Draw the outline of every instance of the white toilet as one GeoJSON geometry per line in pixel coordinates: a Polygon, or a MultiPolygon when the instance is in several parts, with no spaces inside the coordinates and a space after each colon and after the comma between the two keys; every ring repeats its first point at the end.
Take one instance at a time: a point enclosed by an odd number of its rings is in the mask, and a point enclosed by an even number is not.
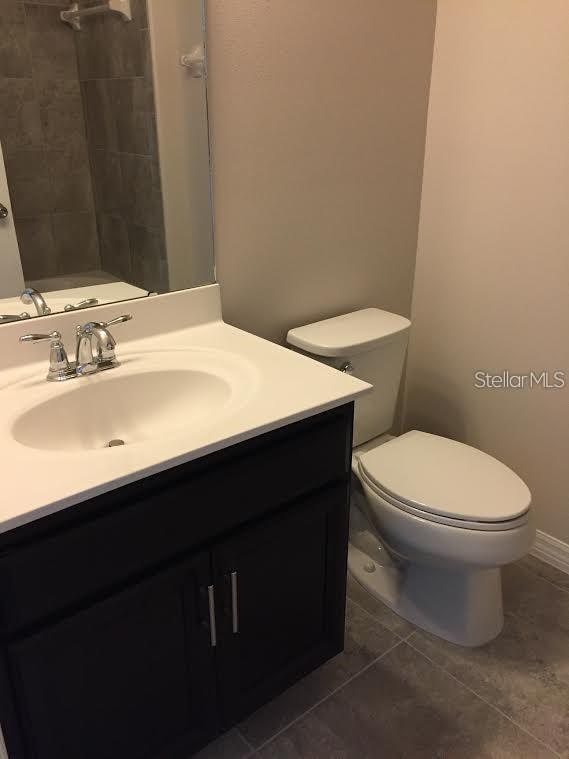
{"type": "Polygon", "coordinates": [[[377,598],[416,625],[444,639],[463,646],[479,646],[495,638],[502,630],[503,618],[500,567],[524,557],[533,543],[534,533],[530,518],[531,494],[522,480],[506,466],[483,452],[452,440],[419,431],[410,431],[397,438],[387,434],[392,427],[411,324],[406,318],[376,309],[366,309],[290,330],[287,341],[304,353],[373,384],[374,390],[356,402],[354,427],[353,482],[348,567],[352,576],[377,598]]]}

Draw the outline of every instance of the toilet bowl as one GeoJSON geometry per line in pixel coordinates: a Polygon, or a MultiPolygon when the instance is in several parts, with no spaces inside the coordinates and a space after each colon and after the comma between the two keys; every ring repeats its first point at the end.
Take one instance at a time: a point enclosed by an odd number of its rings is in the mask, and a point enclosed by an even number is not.
{"type": "Polygon", "coordinates": [[[354,529],[349,550],[349,569],[355,579],[399,614],[418,626],[459,645],[476,646],[484,644],[498,635],[503,625],[500,567],[520,559],[531,547],[533,532],[530,521],[530,493],[521,479],[501,463],[474,448],[434,435],[412,431],[363,453],[355,450],[353,467],[357,477],[354,493],[360,489],[364,498],[354,496],[354,507],[364,512],[376,540],[375,546],[368,538],[366,552],[357,546],[362,542],[354,529]],[[446,462],[441,472],[440,462],[446,462]]]}
{"type": "Polygon", "coordinates": [[[460,646],[479,646],[495,638],[503,627],[503,618],[500,568],[523,557],[530,550],[535,534],[531,518],[531,495],[525,483],[509,468],[484,452],[459,442],[417,430],[395,437],[385,434],[392,426],[410,324],[407,319],[375,309],[368,309],[292,330],[287,340],[298,349],[338,369],[349,370],[374,385],[374,390],[355,407],[352,499],[348,569],[356,581],[401,616],[425,630],[460,646]]]}

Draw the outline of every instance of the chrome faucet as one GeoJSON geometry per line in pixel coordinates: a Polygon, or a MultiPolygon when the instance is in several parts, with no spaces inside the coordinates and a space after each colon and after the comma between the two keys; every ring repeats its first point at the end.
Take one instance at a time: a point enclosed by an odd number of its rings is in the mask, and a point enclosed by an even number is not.
{"type": "Polygon", "coordinates": [[[108,329],[111,326],[131,320],[132,316],[128,314],[115,318],[107,323],[91,322],[76,328],[77,342],[76,362],[69,362],[60,332],[54,332],[47,334],[31,334],[20,337],[20,342],[27,343],[50,342],[50,364],[47,380],[52,383],[90,375],[95,373],[113,368],[119,365],[115,354],[116,342],[108,329]]]}
{"type": "Polygon", "coordinates": [[[35,306],[38,316],[43,316],[51,314],[51,310],[40,292],[33,288],[27,288],[22,293],[20,299],[23,304],[28,305],[32,304],[35,306]]]}
{"type": "Polygon", "coordinates": [[[0,314],[0,324],[14,322],[31,318],[29,312],[24,312],[20,314],[14,314],[12,315],[8,314],[4,315],[0,314]]]}
{"type": "Polygon", "coordinates": [[[71,379],[77,376],[75,370],[74,365],[70,363],[63,343],[61,334],[57,331],[47,334],[31,334],[20,337],[20,342],[28,342],[35,343],[50,341],[50,364],[47,379],[50,382],[57,382],[71,379]]]}
{"type": "Polygon", "coordinates": [[[76,330],[77,342],[76,359],[76,372],[78,376],[86,375],[105,370],[118,365],[115,353],[116,341],[107,328],[133,319],[131,315],[124,315],[114,319],[107,323],[90,322],[83,326],[78,326],[76,330]]]}

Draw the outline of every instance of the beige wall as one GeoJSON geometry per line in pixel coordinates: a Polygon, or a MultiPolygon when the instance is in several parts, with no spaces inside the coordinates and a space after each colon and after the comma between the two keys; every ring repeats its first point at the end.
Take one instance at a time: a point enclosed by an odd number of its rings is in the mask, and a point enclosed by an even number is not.
{"type": "Polygon", "coordinates": [[[282,340],[290,327],[358,307],[377,305],[404,314],[409,312],[415,256],[436,0],[249,0],[208,0],[209,103],[212,128],[217,276],[222,286],[224,316],[229,322],[273,340],[282,340]]]}
{"type": "Polygon", "coordinates": [[[439,0],[420,228],[407,385],[406,426],[440,432],[473,444],[501,458],[527,481],[533,493],[539,529],[569,542],[569,391],[485,391],[473,389],[473,370],[526,372],[531,369],[569,369],[569,3],[565,0],[439,0]]]}

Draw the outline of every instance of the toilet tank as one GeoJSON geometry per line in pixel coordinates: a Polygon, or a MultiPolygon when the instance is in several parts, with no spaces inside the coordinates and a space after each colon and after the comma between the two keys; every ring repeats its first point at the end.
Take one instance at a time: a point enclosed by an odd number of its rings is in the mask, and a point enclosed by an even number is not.
{"type": "Polygon", "coordinates": [[[287,337],[288,343],[303,353],[340,370],[349,365],[348,370],[355,376],[373,385],[373,390],[355,402],[354,446],[360,445],[389,431],[393,425],[411,323],[407,318],[378,309],[369,308],[317,322],[290,330],[287,337]]]}

